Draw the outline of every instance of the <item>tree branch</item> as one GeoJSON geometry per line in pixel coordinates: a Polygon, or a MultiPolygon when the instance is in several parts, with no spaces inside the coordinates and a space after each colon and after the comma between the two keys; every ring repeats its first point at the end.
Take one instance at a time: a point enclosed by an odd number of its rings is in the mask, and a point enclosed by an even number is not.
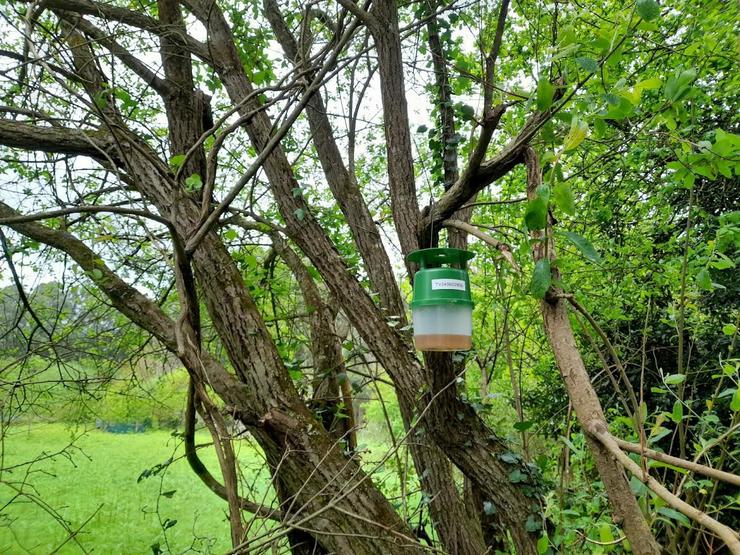
{"type": "Polygon", "coordinates": [[[589,434],[598,440],[616,459],[620,464],[636,477],[642,481],[655,493],[669,505],[691,519],[717,534],[724,542],[734,555],[740,554],[740,536],[733,530],[675,496],[657,480],[648,474],[646,475],[641,468],[620,449],[618,444],[607,430],[603,422],[593,421],[586,427],[589,434]]]}
{"type": "Polygon", "coordinates": [[[106,160],[115,154],[113,136],[105,130],[87,130],[59,127],[43,127],[14,120],[0,118],[0,144],[10,147],[54,153],[88,156],[100,160],[106,160]]]}
{"type": "MultiPolygon", "coordinates": [[[[383,245],[380,234],[354,176],[350,174],[340,153],[321,93],[317,91],[309,101],[306,110],[313,142],[330,189],[348,223],[355,243],[365,264],[373,290],[378,292],[381,302],[391,315],[400,317],[405,322],[405,311],[398,286],[386,251],[383,245]]],[[[286,25],[275,0],[264,0],[265,12],[277,39],[286,54],[300,70],[304,70],[306,65],[299,53],[297,43],[286,25]]]]}
{"type": "MultiPolygon", "coordinates": [[[[205,61],[210,61],[211,57],[205,45],[188,35],[182,35],[179,29],[165,26],[155,19],[143,13],[114,5],[90,0],[45,0],[46,7],[56,10],[60,10],[97,17],[103,19],[117,22],[162,36],[176,34],[189,51],[205,61]]],[[[24,3],[31,3],[35,0],[18,0],[24,3]]]]}
{"type": "Polygon", "coordinates": [[[729,483],[734,485],[740,488],[740,476],[691,461],[679,458],[647,448],[643,448],[638,444],[631,443],[612,436],[613,440],[622,450],[640,455],[658,461],[691,471],[711,478],[729,483]]]}
{"type": "MultiPolygon", "coordinates": [[[[84,270],[86,274],[109,299],[114,307],[140,327],[155,336],[171,352],[177,355],[178,347],[175,331],[175,323],[162,310],[159,306],[124,281],[107,266],[100,257],[81,241],[66,231],[56,230],[34,222],[18,221],[23,218],[19,213],[8,205],[0,201],[0,217],[16,232],[66,253],[84,270]]],[[[251,406],[249,393],[246,387],[235,380],[218,362],[205,352],[196,357],[188,351],[183,362],[190,370],[204,373],[208,382],[228,403],[245,408],[251,406]]],[[[249,417],[256,421],[260,415],[253,414],[249,417]]]]}
{"type": "MultiPolygon", "coordinates": [[[[185,413],[184,440],[186,460],[197,477],[214,493],[221,498],[228,501],[228,495],[226,489],[209,471],[199,458],[195,443],[195,422],[196,418],[195,401],[195,386],[192,377],[189,382],[185,413]]],[[[248,511],[262,518],[279,521],[285,517],[280,510],[259,504],[244,498],[240,497],[239,502],[241,509],[248,511]]]]}
{"type": "Polygon", "coordinates": [[[173,91],[169,82],[161,78],[136,56],[116,41],[110,35],[80,16],[64,10],[54,11],[62,18],[68,21],[79,30],[108,50],[126,66],[163,97],[168,96],[173,91]]]}
{"type": "Polygon", "coordinates": [[[485,62],[484,95],[484,115],[492,105],[493,101],[494,70],[501,46],[503,33],[506,22],[509,0],[501,0],[501,2],[494,39],[491,49],[486,57],[485,62]]]}
{"type": "Polygon", "coordinates": [[[470,223],[451,219],[442,222],[442,227],[449,227],[458,229],[476,237],[492,247],[500,251],[502,256],[507,260],[512,267],[517,273],[522,272],[514,258],[509,245],[499,241],[470,223]]]}

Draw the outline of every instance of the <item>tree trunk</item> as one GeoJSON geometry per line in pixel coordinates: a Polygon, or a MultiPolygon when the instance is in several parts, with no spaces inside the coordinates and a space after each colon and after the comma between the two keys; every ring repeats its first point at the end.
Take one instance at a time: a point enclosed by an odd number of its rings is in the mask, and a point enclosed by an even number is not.
{"type": "MultiPolygon", "coordinates": [[[[623,469],[600,442],[592,437],[588,431],[594,422],[607,426],[600,402],[586,370],[575,340],[569,319],[566,302],[562,297],[562,289],[552,286],[541,303],[544,326],[575,413],[583,431],[613,509],[613,520],[623,528],[635,553],[649,555],[661,553],[660,547],[651,532],[634,495],[631,490],[623,469]]],[[[525,152],[527,171],[527,194],[530,199],[535,198],[542,179],[538,156],[529,146],[525,152]]],[[[538,231],[532,232],[532,237],[541,241],[534,247],[535,262],[547,256],[551,260],[555,260],[554,242],[552,238],[552,218],[548,213],[548,223],[545,233],[538,231]]],[[[557,268],[553,268],[553,281],[560,278],[557,268]]]]}

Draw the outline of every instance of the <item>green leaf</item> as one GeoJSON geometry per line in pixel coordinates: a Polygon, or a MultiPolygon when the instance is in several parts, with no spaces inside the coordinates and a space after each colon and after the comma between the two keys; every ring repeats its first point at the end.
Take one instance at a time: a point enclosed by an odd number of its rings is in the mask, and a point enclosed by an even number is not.
{"type": "Polygon", "coordinates": [[[509,481],[512,483],[520,483],[526,481],[526,475],[522,473],[520,469],[516,468],[511,472],[509,474],[509,481]]]}
{"type": "Polygon", "coordinates": [[[172,498],[175,494],[177,490],[170,490],[168,491],[162,492],[161,495],[167,498],[172,498]]]}
{"type": "Polygon", "coordinates": [[[461,118],[466,121],[473,121],[475,118],[475,111],[473,107],[467,104],[458,103],[458,108],[461,118]]]}
{"type": "Polygon", "coordinates": [[[552,282],[550,261],[546,258],[543,258],[536,263],[530,284],[530,290],[534,298],[543,299],[552,282]]]}
{"type": "Polygon", "coordinates": [[[736,412],[740,411],[740,389],[737,389],[734,394],[732,400],[730,404],[730,407],[732,411],[736,412]]]}
{"type": "Polygon", "coordinates": [[[695,79],[698,73],[692,68],[678,73],[667,80],[664,91],[665,96],[668,101],[675,102],[680,100],[686,96],[691,88],[691,84],[695,79]]]}
{"type": "Polygon", "coordinates": [[[575,202],[573,194],[569,186],[566,182],[559,182],[554,186],[553,195],[555,203],[563,212],[570,216],[574,216],[576,212],[575,202]]]}
{"type": "Polygon", "coordinates": [[[713,289],[711,277],[707,268],[703,268],[696,274],[696,284],[701,290],[710,291],[713,289]]]}
{"type": "Polygon", "coordinates": [[[684,515],[673,509],[666,507],[662,507],[657,510],[658,513],[671,519],[676,520],[680,522],[686,526],[690,526],[690,522],[688,518],[684,515]]]}
{"type": "Polygon", "coordinates": [[[637,0],[636,6],[636,10],[639,16],[643,19],[647,21],[651,21],[657,18],[660,14],[660,8],[656,0],[637,0]]]}
{"type": "Polygon", "coordinates": [[[639,82],[633,88],[640,91],[645,90],[650,90],[659,88],[662,84],[661,80],[657,77],[653,77],[639,82]]]}
{"type": "Polygon", "coordinates": [[[590,242],[585,238],[578,234],[573,232],[565,232],[564,234],[568,240],[575,245],[584,257],[595,263],[601,263],[601,257],[590,242]]]}
{"type": "Polygon", "coordinates": [[[193,192],[198,191],[202,186],[202,181],[200,175],[196,174],[192,174],[192,175],[185,179],[185,185],[187,190],[193,192]]]}
{"type": "Polygon", "coordinates": [[[577,57],[575,60],[578,65],[583,69],[589,73],[596,73],[598,70],[598,63],[593,59],[589,57],[577,57]]]}
{"type": "Polygon", "coordinates": [[[543,184],[536,188],[537,197],[541,199],[546,203],[548,203],[550,198],[550,187],[544,184],[543,184]]]}
{"type": "Polygon", "coordinates": [[[547,536],[543,535],[538,539],[537,544],[537,549],[538,555],[544,555],[547,551],[549,547],[549,541],[547,536]]]}
{"type": "Polygon", "coordinates": [[[304,220],[305,214],[306,212],[304,208],[299,208],[294,211],[295,217],[300,221],[304,220]]]}
{"type": "Polygon", "coordinates": [[[685,381],[686,377],[684,374],[671,374],[664,378],[665,383],[669,385],[676,385],[681,383],[685,381]]]}
{"type": "Polygon", "coordinates": [[[684,414],[683,409],[683,404],[680,400],[676,400],[674,403],[671,415],[673,422],[677,424],[681,422],[684,414]]]}
{"type": "Polygon", "coordinates": [[[507,464],[516,464],[520,459],[521,461],[521,456],[515,453],[511,452],[506,452],[500,455],[499,454],[499,459],[503,462],[507,464]]]}
{"type": "Polygon", "coordinates": [[[496,508],[491,501],[484,501],[483,505],[484,513],[489,516],[496,514],[496,508]]]}
{"type": "Polygon", "coordinates": [[[227,241],[231,241],[236,239],[238,237],[238,233],[234,230],[233,229],[229,229],[224,232],[224,237],[227,241]]]}
{"type": "Polygon", "coordinates": [[[185,154],[180,154],[174,156],[170,158],[169,163],[172,168],[176,170],[180,168],[183,164],[184,163],[186,158],[185,154]]]}
{"type": "Polygon", "coordinates": [[[97,93],[93,96],[93,100],[96,106],[102,110],[106,109],[108,105],[108,101],[107,97],[108,91],[107,89],[97,93]]]}
{"type": "Polygon", "coordinates": [[[547,218],[547,202],[538,196],[537,198],[530,200],[527,204],[524,217],[526,227],[530,230],[537,230],[546,228],[547,218]]]}
{"type": "Polygon", "coordinates": [[[581,122],[577,117],[573,117],[571,123],[570,131],[564,140],[563,150],[566,152],[573,150],[579,146],[587,136],[588,130],[588,126],[585,122],[581,122]]]}
{"type": "Polygon", "coordinates": [[[731,336],[735,334],[737,327],[733,324],[725,324],[722,328],[722,330],[723,334],[727,336],[731,336]]]}
{"type": "Polygon", "coordinates": [[[529,429],[534,425],[534,421],[520,421],[522,422],[517,422],[513,424],[513,426],[516,430],[521,432],[525,431],[529,429]]]}
{"type": "Polygon", "coordinates": [[[613,106],[604,114],[599,117],[606,119],[617,120],[621,120],[631,115],[634,110],[634,106],[628,99],[623,96],[619,96],[617,105],[613,106]]]}
{"type": "Polygon", "coordinates": [[[729,258],[721,253],[716,252],[712,258],[709,263],[711,267],[720,270],[735,268],[735,263],[729,258]]]}
{"type": "Polygon", "coordinates": [[[600,541],[606,543],[613,542],[614,539],[610,525],[604,522],[599,528],[599,533],[600,541]]]}
{"type": "Polygon", "coordinates": [[[546,75],[542,75],[537,84],[537,109],[542,112],[546,111],[552,104],[555,88],[550,82],[546,75]]]}
{"type": "Polygon", "coordinates": [[[536,532],[542,528],[542,524],[541,519],[534,515],[529,515],[525,524],[525,529],[529,532],[536,532]]]}

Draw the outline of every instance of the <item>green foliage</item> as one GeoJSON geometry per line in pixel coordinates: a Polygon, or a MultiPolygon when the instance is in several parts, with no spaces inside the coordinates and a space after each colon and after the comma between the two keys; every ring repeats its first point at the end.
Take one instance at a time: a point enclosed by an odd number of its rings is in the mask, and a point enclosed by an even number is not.
{"type": "MultiPolygon", "coordinates": [[[[182,447],[166,432],[118,435],[92,430],[74,442],[76,447],[68,450],[68,455],[41,460],[31,467],[34,471],[33,490],[28,486],[27,493],[36,495],[52,508],[56,508],[75,530],[85,523],[79,536],[82,546],[104,553],[147,553],[152,542],[164,542],[156,507],[159,502],[160,518],[178,522],[166,535],[172,550],[183,551],[191,546],[209,553],[223,552],[230,547],[227,521],[223,516],[223,502],[195,478],[182,455],[182,447]],[[171,458],[178,458],[157,478],[136,483],[141,470],[171,458]]],[[[0,551],[15,552],[15,537],[24,538],[27,549],[34,553],[49,553],[59,546],[66,537],[66,532],[44,508],[32,502],[12,504],[3,511],[12,522],[4,521],[0,539],[0,551]]],[[[6,438],[8,465],[29,461],[45,453],[53,453],[66,447],[79,433],[57,424],[35,426],[6,438]]],[[[240,457],[246,476],[255,476],[250,466],[259,462],[258,453],[243,449],[240,457]]],[[[211,450],[201,450],[200,455],[209,468],[218,469],[216,454],[211,450]]],[[[196,443],[210,442],[209,435],[198,433],[196,443]]],[[[2,484],[0,494],[4,500],[13,492],[2,484]]],[[[11,474],[20,477],[26,466],[11,474]]],[[[70,553],[75,552],[75,546],[68,546],[70,553]]]]}
{"type": "Polygon", "coordinates": [[[548,258],[543,258],[536,263],[530,285],[530,291],[535,298],[542,299],[552,283],[550,261],[548,258]]]}
{"type": "MultiPolygon", "coordinates": [[[[474,352],[456,362],[464,367],[457,394],[511,445],[499,458],[510,480],[531,492],[546,491],[546,529],[534,510],[524,525],[539,536],[538,553],[629,553],[612,513],[543,330],[538,302],[553,285],[576,297],[605,331],[643,402],[640,409],[649,447],[715,463],[737,473],[738,437],[730,433],[740,411],[737,341],[740,288],[740,209],[737,192],[740,162],[737,112],[736,7],[731,3],[640,0],[581,5],[528,2],[512,4],[494,74],[493,104],[508,106],[484,158],[491,159],[519,134],[533,111],[558,111],[529,142],[540,155],[545,185],[525,202],[525,171],[520,165],[479,192],[472,221],[508,246],[520,271],[516,271],[494,250],[471,237],[469,247],[478,253],[470,269],[475,301],[474,352]],[[549,258],[533,262],[530,232],[545,230],[552,219],[558,277],[554,282],[549,258]]],[[[64,269],[65,283],[43,283],[29,290],[38,317],[55,335],[47,342],[11,287],[0,290],[1,330],[13,330],[0,339],[7,421],[25,424],[56,420],[90,427],[95,421],[170,429],[180,426],[187,381],[184,371],[166,372],[160,346],[135,330],[91,292],[104,273],[96,268],[85,275],[64,269]]],[[[158,431],[121,437],[94,431],[84,447],[98,465],[94,468],[78,456],[79,472],[59,458],[42,469],[65,483],[57,497],[45,472],[32,474],[49,501],[60,501],[76,525],[95,509],[78,492],[98,491],[103,499],[115,499],[117,510],[91,524],[91,545],[102,552],[166,552],[162,527],[176,538],[172,551],[184,551],[180,534],[186,528],[220,540],[197,549],[226,551],[222,506],[188,472],[173,445],[179,440],[158,431]],[[153,497],[137,498],[137,487],[156,493],[155,482],[163,477],[161,523],[152,518],[153,497]],[[196,521],[187,506],[204,507],[196,521]]],[[[409,88],[418,201],[423,204],[453,185],[443,177],[443,162],[456,159],[462,171],[473,150],[485,115],[479,101],[485,68],[480,55],[492,46],[498,10],[480,4],[435,11],[449,75],[443,88],[452,98],[441,106],[426,41],[431,5],[421,2],[399,6],[404,39],[405,84],[409,88]],[[444,138],[439,121],[443,107],[455,115],[455,133],[444,138]]],[[[341,147],[353,140],[356,179],[380,232],[392,243],[386,141],[375,105],[374,55],[362,37],[347,46],[322,92],[341,147]],[[366,80],[371,84],[352,135],[343,118],[366,80]]],[[[360,414],[360,458],[403,517],[427,527],[431,493],[420,491],[406,445],[384,460],[393,442],[405,434],[394,391],[383,373],[373,387],[366,377],[380,371],[353,330],[342,329],[351,383],[360,414]]],[[[272,254],[262,233],[234,228],[230,222],[219,230],[300,394],[311,396],[313,373],[307,315],[312,314],[287,266],[272,254]]],[[[94,246],[98,255],[173,316],[179,311],[161,234],[136,222],[97,217],[74,220],[69,231],[94,246]]],[[[344,216],[329,192],[311,141],[313,133],[302,116],[283,140],[298,183],[290,195],[305,202],[291,214],[300,222],[311,212],[333,240],[348,268],[376,299],[344,216]]],[[[65,185],[57,158],[26,160],[9,150],[0,169],[10,195],[41,206],[85,200],[109,178],[101,169],[65,185]]],[[[291,63],[276,61],[275,40],[257,2],[221,2],[234,32],[239,58],[256,87],[267,87],[259,99],[270,99],[291,63]]],[[[92,99],[99,109],[120,108],[146,142],[168,151],[160,99],[121,66],[114,85],[92,99]]],[[[582,318],[571,314],[576,341],[616,436],[638,442],[640,434],[604,368],[605,345],[582,318]]],[[[653,474],[675,485],[707,511],[739,529],[736,491],[653,461],[653,474]]],[[[661,543],[696,537],[684,519],[634,479],[631,486],[661,543]]],[[[221,198],[257,153],[236,131],[220,150],[214,199],[221,198]]],[[[59,121],[79,121],[80,104],[41,94],[25,97],[13,77],[5,84],[4,104],[29,106],[59,121]]],[[[15,257],[35,276],[67,262],[31,239],[10,235],[15,257]]],[[[287,27],[307,33],[308,60],[334,41],[328,24],[286,5],[287,27]]],[[[286,226],[261,175],[237,200],[276,226],[286,226]]],[[[18,504],[22,536],[40,538],[40,551],[52,551],[56,537],[40,513],[18,504]]],[[[29,457],[67,437],[59,427],[47,436],[34,428],[26,443],[10,435],[7,453],[29,457]]],[[[230,111],[221,82],[203,63],[195,61],[196,87],[210,92],[215,117],[230,111]]],[[[204,307],[204,345],[225,359],[204,307]]],[[[132,52],[154,48],[137,34],[117,36],[132,52]]],[[[184,180],[189,191],[202,189],[202,178],[195,173],[184,180]]],[[[183,154],[163,158],[175,172],[186,162],[183,154]]],[[[257,465],[255,453],[245,446],[239,457],[257,465]]],[[[156,5],[129,7],[156,17],[156,5]]],[[[57,91],[47,74],[37,76],[48,90],[57,91]]],[[[325,295],[325,285],[311,265],[307,268],[325,295]]],[[[484,499],[483,513],[494,515],[498,508],[484,499]]],[[[45,222],[58,229],[71,223],[59,218],[45,222]]],[[[400,255],[391,247],[391,262],[401,271],[400,255]]],[[[114,203],[129,198],[113,194],[100,199],[114,203]]],[[[421,434],[412,434],[407,441],[431,442],[421,434]]],[[[268,110],[279,114],[286,96],[268,110]]],[[[340,311],[338,328],[348,327],[340,311]]]]}

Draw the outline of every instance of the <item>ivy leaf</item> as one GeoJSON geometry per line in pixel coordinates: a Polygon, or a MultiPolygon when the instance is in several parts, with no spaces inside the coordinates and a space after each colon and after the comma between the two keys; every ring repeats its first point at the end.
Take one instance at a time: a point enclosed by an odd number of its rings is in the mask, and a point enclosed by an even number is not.
{"type": "Polygon", "coordinates": [[[566,152],[573,150],[579,146],[587,136],[588,130],[588,126],[585,122],[581,122],[577,117],[573,117],[571,123],[571,127],[569,132],[564,141],[563,150],[566,152]]]}
{"type": "Polygon", "coordinates": [[[527,204],[524,217],[526,226],[529,230],[538,230],[546,228],[547,216],[547,202],[538,196],[537,198],[530,200],[527,204]]]}
{"type": "Polygon", "coordinates": [[[514,484],[519,483],[526,481],[526,475],[524,474],[517,468],[510,472],[509,477],[509,481],[514,484]]]}
{"type": "Polygon", "coordinates": [[[601,263],[601,257],[590,242],[585,238],[578,234],[573,232],[565,232],[564,234],[568,240],[574,244],[585,258],[595,263],[601,263]]]}
{"type": "Polygon", "coordinates": [[[537,549],[538,555],[544,555],[547,553],[549,546],[549,541],[547,536],[543,535],[538,539],[537,544],[537,549]]]}
{"type": "Polygon", "coordinates": [[[466,121],[473,121],[475,118],[475,111],[472,106],[465,104],[461,103],[457,105],[461,118],[466,121]]]}
{"type": "Polygon", "coordinates": [[[543,299],[552,282],[550,261],[546,258],[543,258],[536,263],[530,284],[530,290],[534,298],[543,299]]]}
{"type": "Polygon", "coordinates": [[[522,458],[518,454],[511,452],[506,452],[499,456],[499,459],[503,462],[507,464],[515,464],[522,458]]]}
{"type": "Polygon", "coordinates": [[[299,208],[294,211],[295,217],[300,221],[304,220],[305,215],[305,211],[306,212],[304,208],[299,208]]]}
{"type": "Polygon", "coordinates": [[[554,87],[550,82],[546,75],[540,76],[537,86],[537,96],[536,101],[538,110],[542,112],[546,111],[552,104],[554,93],[554,87]]]}
{"type": "Polygon", "coordinates": [[[495,514],[496,513],[496,509],[492,502],[488,501],[484,501],[483,506],[484,511],[486,515],[490,516],[495,514]]]}
{"type": "Polygon", "coordinates": [[[660,14],[660,8],[656,0],[637,0],[636,6],[636,10],[639,16],[646,21],[651,21],[657,18],[660,14]]]}
{"type": "Polygon", "coordinates": [[[233,229],[229,229],[224,232],[224,239],[228,241],[232,241],[236,239],[238,237],[238,233],[234,230],[233,229]]]}
{"type": "Polygon", "coordinates": [[[569,186],[566,182],[559,182],[554,186],[553,193],[554,201],[561,210],[568,215],[573,216],[575,215],[576,211],[575,203],[573,194],[569,186]]]}
{"type": "Polygon", "coordinates": [[[529,532],[536,532],[542,528],[542,524],[540,519],[534,515],[529,515],[525,524],[525,529],[529,532]]]}
{"type": "Polygon", "coordinates": [[[182,167],[186,157],[185,154],[180,154],[174,156],[170,158],[169,163],[172,168],[176,170],[182,167]]]}
{"type": "Polygon", "coordinates": [[[589,57],[577,57],[575,60],[578,65],[583,69],[589,73],[596,73],[598,70],[598,63],[593,59],[589,57]]]}
{"type": "Polygon", "coordinates": [[[202,187],[202,181],[200,175],[194,174],[185,179],[185,183],[186,189],[191,192],[194,192],[198,190],[202,187]]]}

